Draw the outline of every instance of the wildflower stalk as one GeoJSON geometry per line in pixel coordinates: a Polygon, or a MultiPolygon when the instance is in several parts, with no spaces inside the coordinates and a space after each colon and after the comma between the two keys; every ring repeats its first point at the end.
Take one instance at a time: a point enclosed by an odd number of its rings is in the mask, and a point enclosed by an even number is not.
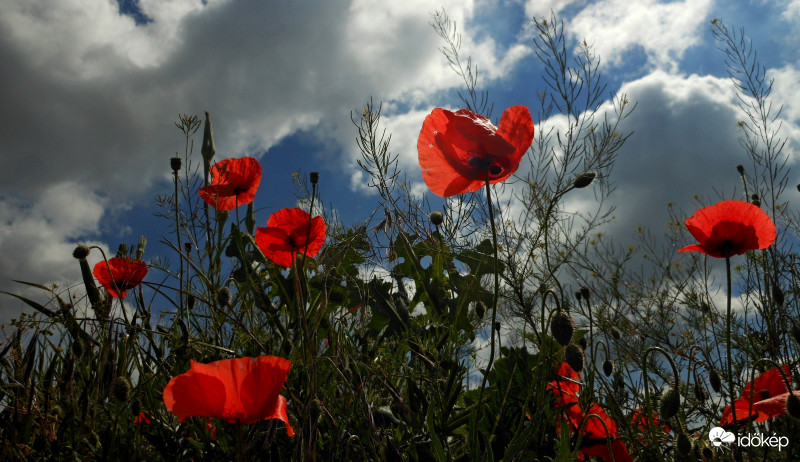
{"type": "Polygon", "coordinates": [[[180,158],[174,158],[172,164],[174,180],[174,197],[175,217],[176,235],[179,263],[179,280],[178,297],[179,315],[185,313],[187,325],[190,325],[188,309],[185,308],[183,302],[183,294],[184,284],[183,277],[184,273],[183,266],[183,258],[180,227],[179,190],[179,180],[180,158]]]}
{"type": "MultiPolygon", "coordinates": [[[[648,420],[653,413],[650,411],[651,405],[648,382],[647,365],[648,356],[654,351],[660,352],[667,360],[672,368],[675,390],[679,390],[679,376],[676,365],[665,349],[657,346],[652,346],[646,350],[643,356],[642,371],[645,398],[644,409],[644,414],[648,420]]],[[[654,438],[652,426],[647,424],[647,436],[654,448],[656,443],[652,440],[654,438]]]]}
{"type": "Polygon", "coordinates": [[[727,367],[727,373],[728,387],[732,413],[733,421],[737,422],[735,404],[735,390],[733,378],[731,344],[732,344],[731,331],[731,307],[732,303],[731,282],[731,276],[730,257],[727,250],[725,254],[726,278],[727,296],[726,327],[726,345],[727,367]]]}
{"type": "MultiPolygon", "coordinates": [[[[317,187],[317,181],[312,181],[312,190],[309,208],[309,221],[305,247],[303,251],[303,263],[301,267],[298,257],[294,259],[298,308],[300,313],[303,331],[303,341],[305,346],[304,350],[309,372],[309,396],[306,402],[305,411],[306,417],[309,417],[309,406],[316,397],[316,373],[312,348],[311,335],[309,331],[304,293],[308,293],[308,287],[303,288],[301,284],[307,284],[307,280],[304,277],[305,259],[307,254],[311,232],[311,225],[313,217],[313,210],[317,187]]],[[[307,460],[315,460],[315,455],[313,449],[316,444],[315,432],[313,428],[316,423],[309,421],[312,419],[304,419],[307,421],[304,425],[304,432],[308,430],[308,435],[304,435],[303,441],[306,442],[307,460]]]]}
{"type": "Polygon", "coordinates": [[[492,309],[491,328],[490,354],[486,369],[483,376],[479,398],[478,402],[481,403],[490,371],[494,361],[495,351],[495,341],[498,297],[499,293],[499,276],[498,263],[499,259],[498,252],[497,234],[492,203],[491,196],[491,189],[488,169],[485,180],[488,211],[492,235],[494,258],[494,285],[491,311],[492,309]]]}

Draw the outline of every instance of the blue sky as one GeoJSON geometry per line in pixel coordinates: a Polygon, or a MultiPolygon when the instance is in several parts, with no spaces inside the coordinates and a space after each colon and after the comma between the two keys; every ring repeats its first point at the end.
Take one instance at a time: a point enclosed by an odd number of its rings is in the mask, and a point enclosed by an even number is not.
{"type": "MultiPolygon", "coordinates": [[[[212,114],[218,159],[250,155],[261,159],[265,174],[256,201],[262,227],[271,211],[294,205],[291,173],[320,170],[322,198],[336,209],[345,223],[363,222],[371,213],[374,197],[354,160],[359,157],[349,111],[361,109],[370,97],[384,102],[385,127],[393,135],[391,147],[416,192],[425,192],[416,160],[416,141],[423,118],[435,107],[458,108],[461,83],[437,48],[445,44],[430,27],[430,13],[443,7],[463,35],[462,57],[471,56],[480,69],[481,84],[495,103],[494,120],[509,105],[522,104],[536,110],[536,93],[543,89],[541,64],[534,58],[530,17],[557,14],[573,44],[586,39],[600,56],[609,92],[624,92],[639,106],[622,128],[636,132],[620,154],[613,175],[617,219],[607,229],[623,240],[640,224],[658,230],[667,222],[667,201],[693,212],[695,193],[715,199],[717,192],[730,199],[741,193],[734,166],[748,162],[737,141],[737,121],[742,119],[722,56],[708,29],[711,19],[719,18],[732,27],[744,27],[775,83],[774,98],[784,104],[783,127],[790,167],[796,162],[800,115],[796,92],[800,79],[799,52],[793,40],[800,31],[800,1],[694,0],[679,1],[565,0],[333,1],[129,0],[0,0],[0,101],[0,160],[0,290],[27,293],[10,279],[70,285],[80,278],[79,269],[71,255],[76,243],[96,244],[109,249],[147,234],[152,258],[166,225],[154,218],[156,194],[169,194],[169,158],[183,150],[182,135],[173,125],[179,113],[212,114]]],[[[0,310],[0,318],[6,319],[22,308],[10,297],[0,310]]],[[[559,125],[556,118],[537,122],[537,129],[559,125]]],[[[576,198],[572,206],[579,208],[590,196],[576,198]]]]}

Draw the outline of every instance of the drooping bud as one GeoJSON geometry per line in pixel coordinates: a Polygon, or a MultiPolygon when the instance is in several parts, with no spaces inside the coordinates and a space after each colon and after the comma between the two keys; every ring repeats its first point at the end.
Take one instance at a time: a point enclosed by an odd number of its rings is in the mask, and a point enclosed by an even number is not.
{"type": "Polygon", "coordinates": [[[721,378],[718,372],[714,369],[709,369],[709,383],[714,391],[719,394],[722,385],[721,382],[721,378]]]}
{"type": "Polygon", "coordinates": [[[772,285],[772,294],[774,303],[779,307],[782,307],[785,301],[784,293],[778,284],[774,283],[772,285]]]}
{"type": "Polygon", "coordinates": [[[579,189],[584,188],[588,186],[592,183],[596,176],[596,172],[584,172],[579,175],[574,181],[573,186],[574,188],[579,189]]]}
{"type": "Polygon", "coordinates": [[[196,298],[193,294],[189,293],[188,295],[187,293],[187,306],[190,311],[193,310],[196,304],[196,298]]]}
{"type": "Polygon", "coordinates": [[[590,296],[590,290],[589,288],[584,286],[580,288],[580,291],[582,295],[585,300],[589,300],[590,296]]]}
{"type": "Polygon", "coordinates": [[[318,183],[320,174],[318,173],[320,172],[313,171],[309,173],[309,178],[312,185],[316,185],[318,183]]]}
{"type": "Polygon", "coordinates": [[[553,338],[562,346],[567,346],[571,342],[574,331],[574,326],[572,318],[566,312],[557,312],[551,319],[550,327],[553,338]]]}
{"type": "Polygon", "coordinates": [[[621,338],[621,334],[619,330],[615,327],[612,327],[611,330],[611,335],[615,340],[619,340],[621,338]]]}
{"type": "Polygon", "coordinates": [[[227,287],[222,287],[217,293],[217,302],[220,306],[225,307],[229,306],[231,295],[230,289],[227,287]]]}
{"type": "Polygon", "coordinates": [[[614,364],[611,360],[607,359],[602,363],[602,368],[604,373],[607,377],[611,375],[613,372],[614,368],[614,364]]]}
{"type": "Polygon", "coordinates": [[[565,352],[565,361],[573,370],[577,372],[581,372],[584,364],[584,350],[575,344],[571,344],[566,347],[565,352]]]}
{"type": "Polygon", "coordinates": [[[679,453],[685,456],[689,455],[692,449],[692,441],[689,435],[683,432],[678,432],[676,439],[676,445],[679,453]]]}
{"type": "Polygon", "coordinates": [[[661,398],[659,408],[659,413],[663,419],[669,419],[673,417],[677,414],[680,407],[680,395],[678,391],[675,387],[669,387],[664,393],[661,398]]]}
{"type": "Polygon", "coordinates": [[[432,224],[437,227],[441,225],[443,222],[443,216],[442,212],[438,211],[433,211],[429,216],[429,218],[432,224]]]}
{"type": "Polygon", "coordinates": [[[794,393],[790,393],[787,398],[786,405],[787,413],[791,416],[796,419],[800,419],[800,398],[794,393]]]}
{"type": "Polygon", "coordinates": [[[478,319],[481,320],[485,314],[487,309],[485,303],[481,301],[478,301],[475,307],[475,313],[478,319]]]}
{"type": "Polygon", "coordinates": [[[174,157],[170,159],[170,165],[174,173],[177,173],[181,169],[182,165],[182,159],[179,157],[174,157]]]}
{"type": "Polygon", "coordinates": [[[118,377],[112,382],[111,389],[111,395],[117,400],[121,402],[127,402],[131,389],[131,383],[127,378],[123,377],[118,377]]]}
{"type": "Polygon", "coordinates": [[[700,384],[701,383],[695,383],[693,389],[694,395],[697,400],[701,402],[705,402],[707,400],[708,396],[705,390],[700,384]]]}

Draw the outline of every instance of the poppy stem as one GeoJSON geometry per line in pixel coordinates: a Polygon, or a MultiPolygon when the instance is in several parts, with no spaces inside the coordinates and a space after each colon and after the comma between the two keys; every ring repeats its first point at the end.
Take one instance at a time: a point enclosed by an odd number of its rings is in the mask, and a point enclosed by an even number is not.
{"type": "Polygon", "coordinates": [[[486,194],[488,210],[492,235],[494,258],[494,285],[491,311],[492,309],[491,328],[490,354],[485,372],[483,376],[478,403],[481,405],[484,392],[489,374],[494,361],[495,353],[495,344],[498,294],[499,290],[498,253],[497,234],[491,197],[491,190],[488,169],[485,182],[486,186],[486,194]]]}
{"type": "Polygon", "coordinates": [[[725,250],[726,279],[727,289],[727,301],[726,324],[726,344],[727,366],[727,374],[729,394],[732,412],[733,422],[737,422],[735,402],[735,390],[733,378],[731,345],[732,341],[731,334],[731,307],[732,303],[731,282],[731,275],[730,258],[728,250],[725,250]]]}
{"type": "Polygon", "coordinates": [[[242,424],[237,420],[235,425],[236,451],[236,461],[245,461],[242,444],[242,424]]]}
{"type": "MultiPolygon", "coordinates": [[[[176,228],[177,246],[179,257],[179,278],[178,299],[179,312],[183,312],[185,309],[183,302],[183,291],[184,287],[183,276],[183,257],[181,241],[179,197],[178,193],[179,193],[179,170],[173,170],[174,177],[175,217],[176,228]]],[[[187,324],[189,320],[188,315],[188,310],[186,310],[186,314],[187,324]]]]}

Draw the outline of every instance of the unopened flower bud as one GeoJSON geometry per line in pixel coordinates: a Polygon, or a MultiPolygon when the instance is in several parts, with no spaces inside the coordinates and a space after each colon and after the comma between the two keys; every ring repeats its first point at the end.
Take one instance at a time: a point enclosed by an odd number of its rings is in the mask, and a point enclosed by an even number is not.
{"type": "Polygon", "coordinates": [[[714,368],[709,371],[709,383],[714,391],[717,393],[719,393],[721,389],[721,379],[719,374],[714,368]]]}
{"type": "Polygon", "coordinates": [[[586,350],[588,345],[588,342],[585,336],[582,336],[578,342],[578,345],[584,350],[586,350]]]}
{"type": "Polygon", "coordinates": [[[737,165],[737,167],[736,168],[739,174],[744,174],[744,169],[743,165],[737,165]]]}
{"type": "Polygon", "coordinates": [[[565,352],[565,362],[576,372],[581,372],[584,364],[584,350],[575,344],[571,344],[566,347],[565,352]]]}
{"type": "Polygon", "coordinates": [[[683,432],[678,432],[676,439],[676,445],[679,453],[685,456],[689,455],[692,449],[692,441],[689,435],[683,432]]]}
{"type": "Polygon", "coordinates": [[[758,194],[753,194],[751,197],[751,202],[752,204],[757,206],[760,207],[761,203],[758,194]]]}
{"type": "Polygon", "coordinates": [[[576,300],[580,301],[582,297],[582,295],[580,291],[576,291],[575,294],[576,300]]]}
{"type": "Polygon", "coordinates": [[[227,287],[222,287],[217,293],[217,302],[220,306],[225,307],[229,306],[231,295],[230,289],[227,287]]]}
{"type": "Polygon", "coordinates": [[[206,119],[204,126],[204,132],[201,149],[201,153],[206,163],[210,163],[211,160],[215,154],[215,147],[214,143],[212,130],[212,126],[209,113],[205,112],[206,119]]]}
{"type": "Polygon", "coordinates": [[[621,334],[619,330],[615,327],[612,327],[610,331],[611,333],[612,338],[616,339],[614,340],[618,340],[621,338],[621,334]]]}
{"type": "Polygon", "coordinates": [[[611,375],[613,372],[614,368],[614,364],[611,360],[607,359],[602,363],[602,368],[604,373],[607,377],[611,375]]]}
{"type": "Polygon", "coordinates": [[[112,382],[111,389],[111,395],[117,400],[121,402],[127,402],[131,389],[131,383],[127,378],[123,377],[118,377],[112,382]]]}
{"type": "Polygon", "coordinates": [[[442,212],[438,211],[433,211],[429,216],[429,218],[431,222],[434,226],[440,226],[443,222],[443,216],[442,212]]]}
{"type": "Polygon", "coordinates": [[[705,390],[700,384],[701,383],[695,383],[693,389],[694,395],[697,400],[701,402],[705,402],[707,400],[708,396],[705,390]]]}
{"type": "Polygon", "coordinates": [[[562,312],[557,312],[551,319],[550,326],[551,334],[558,343],[563,346],[567,346],[571,342],[574,331],[574,326],[572,318],[566,313],[562,312]]]}
{"type": "Polygon", "coordinates": [[[191,242],[187,242],[185,243],[184,244],[184,249],[186,253],[190,253],[192,251],[193,247],[192,243],[191,242]]]}
{"type": "Polygon", "coordinates": [[[80,260],[81,259],[85,259],[88,255],[90,251],[90,247],[83,245],[78,245],[73,252],[73,257],[80,260]]]}
{"type": "Polygon", "coordinates": [[[596,176],[596,172],[584,172],[575,179],[573,184],[574,188],[579,189],[584,188],[588,186],[592,183],[596,176]]]}
{"type": "Polygon", "coordinates": [[[311,171],[309,176],[311,184],[314,185],[318,183],[319,179],[319,172],[313,171],[311,171]]]}
{"type": "Polygon", "coordinates": [[[790,393],[787,398],[786,407],[787,413],[791,416],[796,419],[800,419],[800,398],[794,393],[790,393]]]}
{"type": "Polygon", "coordinates": [[[669,419],[673,417],[677,414],[680,407],[680,395],[678,391],[675,387],[671,387],[665,391],[661,398],[659,409],[660,416],[664,419],[669,419]]]}
{"type": "Polygon", "coordinates": [[[486,312],[486,306],[484,302],[480,301],[476,303],[475,309],[475,313],[478,319],[481,320],[485,314],[486,312]]]}
{"type": "Polygon", "coordinates": [[[196,304],[196,297],[192,294],[188,294],[187,297],[187,305],[189,310],[192,311],[196,304]]]}
{"type": "Polygon", "coordinates": [[[588,300],[590,296],[590,290],[589,288],[584,286],[585,287],[581,287],[580,291],[582,295],[585,300],[588,300]]]}
{"type": "Polygon", "coordinates": [[[778,307],[782,307],[785,301],[784,293],[781,288],[776,284],[772,284],[772,292],[773,300],[778,307]]]}
{"type": "Polygon", "coordinates": [[[176,173],[180,170],[182,165],[182,161],[180,157],[174,157],[170,159],[170,163],[172,170],[176,173]]]}

